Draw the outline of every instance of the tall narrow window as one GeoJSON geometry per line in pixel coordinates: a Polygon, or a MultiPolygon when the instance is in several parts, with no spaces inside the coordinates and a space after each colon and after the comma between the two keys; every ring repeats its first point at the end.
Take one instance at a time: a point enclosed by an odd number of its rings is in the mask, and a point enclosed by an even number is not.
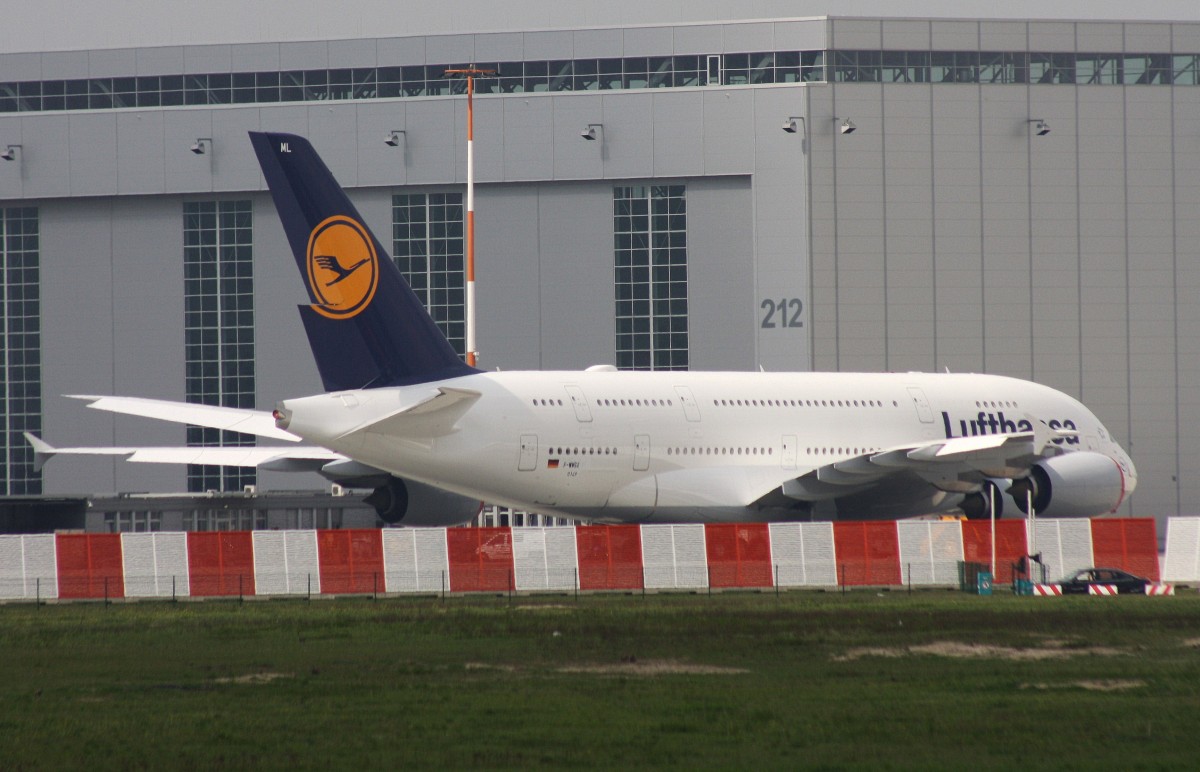
{"type": "Polygon", "coordinates": [[[462,357],[465,352],[465,259],[463,194],[459,193],[415,193],[393,195],[393,252],[397,265],[404,277],[456,351],[462,357]]]}
{"type": "Polygon", "coordinates": [[[686,244],[686,187],[681,185],[618,187],[614,189],[615,283],[616,309],[616,346],[617,366],[622,369],[649,370],[683,370],[688,368],[687,249],[686,244]]]}
{"type": "MultiPolygon", "coordinates": [[[[245,200],[192,202],[184,203],[184,224],[186,399],[191,403],[251,409],[255,406],[254,333],[252,238],[252,203],[245,200]]],[[[188,469],[188,491],[239,490],[256,482],[255,468],[190,465],[188,469]]],[[[188,426],[187,439],[189,446],[254,446],[254,438],[240,433],[188,426]]]]}
{"type": "Polygon", "coordinates": [[[42,411],[41,394],[39,257],[39,216],[36,207],[0,208],[0,369],[0,413],[4,420],[3,455],[0,459],[0,492],[4,495],[36,495],[42,492],[41,473],[35,470],[33,452],[23,435],[26,431],[40,436],[42,411]]]}

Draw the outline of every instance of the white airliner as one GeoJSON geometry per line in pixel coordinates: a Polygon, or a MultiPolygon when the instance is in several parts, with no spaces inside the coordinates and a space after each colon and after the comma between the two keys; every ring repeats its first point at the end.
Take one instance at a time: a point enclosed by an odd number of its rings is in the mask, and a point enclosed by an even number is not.
{"type": "Polygon", "coordinates": [[[1128,455],[1092,412],[1075,399],[1043,385],[1006,377],[971,374],[624,372],[605,365],[582,371],[483,372],[466,366],[451,348],[308,141],[293,135],[255,132],[250,135],[312,302],[299,308],[327,393],[283,400],[272,413],[123,397],[84,397],[92,408],[235,431],[301,444],[233,448],[56,448],[30,436],[40,462],[56,454],[120,454],[135,462],[216,464],[318,472],[341,484],[377,489],[368,499],[386,522],[408,525],[457,525],[475,516],[481,502],[602,522],[712,522],[889,519],[953,511],[980,518],[1009,507],[1051,517],[1097,516],[1115,511],[1136,486],[1136,472],[1128,455]]]}

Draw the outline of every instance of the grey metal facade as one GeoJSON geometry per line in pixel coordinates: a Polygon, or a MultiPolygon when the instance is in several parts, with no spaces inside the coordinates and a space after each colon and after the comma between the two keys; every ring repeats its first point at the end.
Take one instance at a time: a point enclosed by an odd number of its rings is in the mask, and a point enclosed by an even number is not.
{"type": "MultiPolygon", "coordinates": [[[[985,371],[1035,379],[1079,397],[1129,446],[1142,478],[1124,514],[1162,517],[1194,511],[1200,443],[1188,429],[1200,413],[1200,246],[1200,85],[974,82],[849,81],[835,78],[832,58],[824,81],[480,95],[475,109],[481,363],[500,368],[578,368],[614,361],[613,187],[650,182],[687,185],[689,359],[692,369],[985,371]],[[601,124],[598,141],[580,139],[587,124],[601,124]],[[1047,120],[1052,132],[1038,137],[1029,120],[1047,120]],[[858,130],[841,134],[838,124],[848,117],[858,130]],[[780,129],[788,118],[799,118],[795,134],[780,129]]],[[[244,132],[278,129],[308,136],[386,244],[395,192],[460,190],[466,178],[464,97],[412,96],[403,98],[0,113],[0,146],[21,145],[17,161],[0,163],[0,204],[40,208],[44,433],[57,444],[183,444],[183,428],[98,414],[57,395],[111,393],[177,399],[184,397],[182,202],[233,197],[253,200],[256,372],[259,405],[321,388],[293,307],[305,297],[244,132]],[[208,154],[188,152],[200,137],[212,139],[208,154]],[[393,129],[405,132],[397,148],[382,141],[393,129]]],[[[1200,54],[1200,23],[1159,23],[811,19],[375,39],[22,54],[1,56],[5,79],[21,81],[206,73],[804,51],[861,51],[1200,54]]],[[[45,467],[46,493],[183,490],[184,470],[93,460],[59,459],[45,467]]],[[[262,473],[260,487],[293,489],[321,481],[262,473]]]]}

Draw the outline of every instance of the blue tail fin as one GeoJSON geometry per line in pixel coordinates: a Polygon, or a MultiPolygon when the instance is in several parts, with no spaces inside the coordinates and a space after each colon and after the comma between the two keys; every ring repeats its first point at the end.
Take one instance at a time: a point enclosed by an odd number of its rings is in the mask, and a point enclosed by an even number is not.
{"type": "Polygon", "coordinates": [[[250,132],[250,137],[312,303],[299,308],[324,387],[329,391],[423,383],[477,372],[461,360],[402,277],[391,258],[367,226],[307,139],[291,134],[250,132]]]}

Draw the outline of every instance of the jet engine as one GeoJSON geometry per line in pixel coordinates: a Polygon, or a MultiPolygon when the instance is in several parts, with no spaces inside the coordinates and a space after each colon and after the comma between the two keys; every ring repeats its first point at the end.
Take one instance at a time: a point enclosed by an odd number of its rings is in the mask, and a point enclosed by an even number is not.
{"type": "Polygon", "coordinates": [[[1114,511],[1123,501],[1128,491],[1123,471],[1112,458],[1096,452],[1079,451],[1043,460],[1032,467],[1027,477],[1014,479],[1007,492],[1021,513],[1028,513],[1028,504],[1031,498],[1036,515],[1051,517],[1091,517],[1114,511]]]}
{"type": "Polygon", "coordinates": [[[1035,464],[1026,477],[1009,480],[987,480],[980,491],[966,495],[958,506],[969,520],[990,518],[989,495],[995,495],[995,515],[999,519],[1005,511],[1027,514],[1030,497],[1036,515],[1050,517],[1093,517],[1113,511],[1122,503],[1128,491],[1123,472],[1114,460],[1100,453],[1080,451],[1046,459],[1035,464]]]}
{"type": "Polygon", "coordinates": [[[969,494],[965,496],[959,506],[965,516],[969,519],[989,519],[992,515],[992,503],[994,499],[995,517],[1001,518],[1004,510],[1006,497],[1001,486],[998,481],[989,479],[984,483],[981,491],[969,494]]]}
{"type": "Polygon", "coordinates": [[[374,507],[380,518],[389,524],[424,527],[444,527],[461,525],[476,517],[482,506],[482,502],[421,483],[392,476],[369,495],[364,502],[374,507]]]}

